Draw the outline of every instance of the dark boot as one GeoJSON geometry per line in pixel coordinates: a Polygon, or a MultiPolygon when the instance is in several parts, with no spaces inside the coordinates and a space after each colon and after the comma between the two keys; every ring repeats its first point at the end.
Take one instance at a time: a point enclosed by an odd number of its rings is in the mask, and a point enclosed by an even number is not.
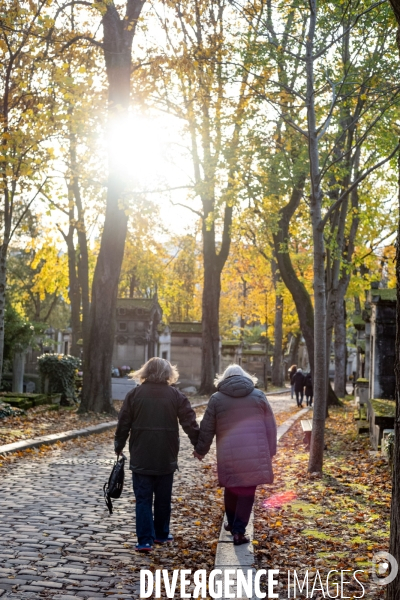
{"type": "Polygon", "coordinates": [[[246,544],[250,542],[250,538],[247,536],[243,534],[241,534],[235,533],[233,537],[234,545],[239,545],[246,544]]]}

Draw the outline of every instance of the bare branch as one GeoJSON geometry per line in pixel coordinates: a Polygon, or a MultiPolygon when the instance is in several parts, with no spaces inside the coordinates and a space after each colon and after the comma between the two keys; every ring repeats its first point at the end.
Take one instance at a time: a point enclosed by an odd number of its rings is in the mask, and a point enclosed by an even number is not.
{"type": "Polygon", "coordinates": [[[68,210],[67,210],[56,203],[46,194],[42,191],[41,190],[41,195],[53,206],[62,212],[66,215],[69,216],[69,214],[68,210]]]}
{"type": "Polygon", "coordinates": [[[28,203],[25,207],[23,211],[13,228],[10,235],[10,239],[12,238],[15,232],[18,228],[22,221],[25,217],[30,207],[38,195],[39,195],[47,180],[47,176],[46,178],[43,182],[38,189],[36,193],[33,197],[28,203]]]}
{"type": "Polygon", "coordinates": [[[396,229],[390,232],[385,236],[381,238],[373,245],[371,245],[371,247],[369,251],[361,257],[356,259],[358,260],[356,261],[362,261],[376,250],[382,242],[389,238],[397,233],[397,227],[396,229]]]}
{"type": "Polygon", "coordinates": [[[91,45],[104,49],[104,47],[103,43],[96,40],[86,35],[77,35],[66,43],[61,49],[61,52],[63,52],[72,45],[81,40],[83,40],[88,41],[91,45]]]}

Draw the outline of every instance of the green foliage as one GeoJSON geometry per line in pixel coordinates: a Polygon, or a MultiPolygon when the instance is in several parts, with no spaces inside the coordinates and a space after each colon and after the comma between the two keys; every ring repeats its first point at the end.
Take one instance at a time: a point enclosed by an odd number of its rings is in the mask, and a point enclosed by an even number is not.
{"type": "Polygon", "coordinates": [[[26,350],[29,346],[33,346],[35,343],[35,336],[43,331],[43,324],[32,323],[23,318],[21,315],[11,304],[7,303],[5,313],[5,330],[4,353],[4,360],[12,360],[14,352],[26,350]]]}
{"type": "Polygon", "coordinates": [[[76,402],[75,385],[75,380],[77,372],[81,365],[80,359],[69,355],[60,355],[47,353],[38,358],[38,362],[42,385],[43,390],[47,378],[49,383],[48,393],[52,394],[61,393],[61,402],[66,402],[68,398],[76,402]]]}
{"type": "Polygon", "coordinates": [[[386,452],[388,459],[389,465],[392,465],[393,463],[394,452],[395,438],[394,432],[390,432],[385,438],[383,442],[385,452],[386,452]]]}
{"type": "Polygon", "coordinates": [[[14,246],[13,251],[8,260],[8,282],[7,295],[12,304],[18,308],[30,319],[36,322],[51,323],[53,327],[62,329],[68,327],[70,316],[66,301],[69,283],[68,276],[68,265],[67,254],[59,252],[59,244],[51,230],[38,226],[37,217],[32,216],[32,222],[22,238],[15,240],[19,244],[14,246]],[[27,233],[30,238],[27,243],[26,239],[27,233]]]}

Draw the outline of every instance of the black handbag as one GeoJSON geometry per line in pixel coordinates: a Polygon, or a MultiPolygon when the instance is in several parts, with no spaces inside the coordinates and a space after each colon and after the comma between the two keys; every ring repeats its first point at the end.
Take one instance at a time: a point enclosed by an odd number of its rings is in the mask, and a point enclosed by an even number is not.
{"type": "Polygon", "coordinates": [[[113,513],[113,507],[111,499],[118,499],[121,495],[123,490],[124,480],[124,466],[126,457],[122,454],[120,459],[117,459],[114,465],[108,481],[104,484],[103,489],[105,501],[110,515],[113,513]]]}

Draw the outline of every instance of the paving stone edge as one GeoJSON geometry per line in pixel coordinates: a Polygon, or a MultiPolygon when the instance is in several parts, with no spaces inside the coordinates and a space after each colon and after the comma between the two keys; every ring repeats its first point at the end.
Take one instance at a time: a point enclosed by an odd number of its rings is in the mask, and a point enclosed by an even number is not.
{"type": "Polygon", "coordinates": [[[116,427],[118,421],[114,420],[114,421],[105,422],[82,429],[66,431],[26,440],[24,440],[0,446],[0,455],[2,455],[14,452],[38,447],[42,445],[49,445],[54,444],[60,441],[66,441],[75,438],[103,432],[116,427]]]}

